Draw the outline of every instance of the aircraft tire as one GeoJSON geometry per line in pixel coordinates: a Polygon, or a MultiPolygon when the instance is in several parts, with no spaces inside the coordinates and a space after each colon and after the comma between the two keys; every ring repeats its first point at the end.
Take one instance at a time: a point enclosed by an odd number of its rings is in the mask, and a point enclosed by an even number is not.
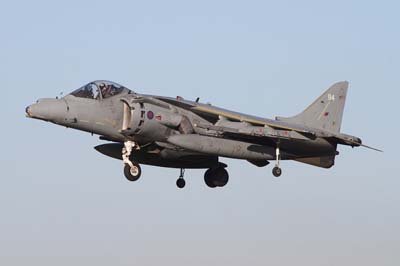
{"type": "Polygon", "coordinates": [[[205,182],[208,187],[212,188],[219,187],[223,187],[228,183],[229,179],[229,175],[227,171],[224,167],[217,167],[219,168],[211,169],[207,170],[204,177],[205,182]]]}
{"type": "Polygon", "coordinates": [[[273,175],[276,177],[280,177],[282,173],[282,172],[281,168],[277,167],[274,167],[272,171],[273,175]]]}
{"type": "Polygon", "coordinates": [[[226,169],[222,167],[220,167],[216,169],[215,173],[214,182],[217,187],[222,187],[226,186],[229,180],[229,175],[226,169]]]}
{"type": "Polygon", "coordinates": [[[183,189],[185,187],[186,183],[184,179],[183,178],[179,178],[178,180],[177,178],[176,184],[178,188],[183,189]]]}
{"type": "Polygon", "coordinates": [[[208,169],[205,173],[204,178],[204,180],[207,186],[211,188],[215,188],[216,186],[212,177],[212,173],[213,171],[212,169],[208,169]]]}
{"type": "Polygon", "coordinates": [[[131,167],[127,164],[125,164],[124,170],[124,174],[127,179],[128,180],[132,182],[136,181],[140,178],[141,174],[141,168],[139,164],[135,162],[132,162],[136,169],[131,169],[131,167]]]}

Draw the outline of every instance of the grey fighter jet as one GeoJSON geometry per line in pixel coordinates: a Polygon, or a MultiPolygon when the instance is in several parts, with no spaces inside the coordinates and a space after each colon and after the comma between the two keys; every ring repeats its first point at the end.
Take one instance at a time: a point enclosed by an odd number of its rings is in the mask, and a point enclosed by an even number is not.
{"type": "Polygon", "coordinates": [[[292,160],[319,167],[328,168],[332,167],[338,153],[337,148],[338,144],[355,147],[364,146],[360,138],[340,133],[342,118],[349,82],[340,82],[333,85],[314,102],[301,113],[293,117],[269,119],[253,116],[224,109],[208,104],[201,104],[198,99],[194,101],[186,100],[181,97],[174,98],[151,95],[139,94],[111,81],[94,81],[61,98],[41,99],[26,108],[26,113],[28,117],[42,120],[99,135],[101,140],[110,141],[94,148],[101,153],[124,162],[124,176],[131,181],[137,181],[141,175],[141,164],[180,169],[180,175],[176,183],[179,188],[185,187],[184,169],[207,169],[204,176],[205,183],[212,188],[225,186],[229,179],[226,164],[219,161],[221,157],[241,159],[259,167],[267,166],[272,159],[276,162],[272,172],[275,177],[279,177],[282,172],[280,165],[280,160],[292,160]]]}

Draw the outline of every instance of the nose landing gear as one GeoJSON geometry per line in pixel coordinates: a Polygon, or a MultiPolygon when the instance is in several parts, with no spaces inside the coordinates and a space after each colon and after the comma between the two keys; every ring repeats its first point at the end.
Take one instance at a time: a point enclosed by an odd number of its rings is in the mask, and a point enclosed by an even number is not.
{"type": "Polygon", "coordinates": [[[140,178],[141,174],[141,168],[139,164],[135,162],[132,162],[132,166],[125,164],[124,170],[124,174],[126,178],[130,181],[136,181],[140,178]]]}
{"type": "Polygon", "coordinates": [[[126,178],[130,181],[136,181],[140,178],[141,174],[141,168],[139,164],[130,160],[130,156],[132,152],[133,149],[139,149],[139,147],[135,142],[131,141],[127,141],[125,142],[124,143],[124,147],[122,150],[122,158],[125,165],[124,170],[124,174],[126,178]]]}

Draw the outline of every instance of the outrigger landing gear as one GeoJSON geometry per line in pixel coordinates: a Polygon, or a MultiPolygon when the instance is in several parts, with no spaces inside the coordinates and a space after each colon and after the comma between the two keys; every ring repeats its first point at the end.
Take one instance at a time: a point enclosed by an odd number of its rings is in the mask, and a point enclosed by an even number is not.
{"type": "Polygon", "coordinates": [[[180,175],[176,182],[177,187],[181,189],[185,187],[186,183],[184,179],[184,177],[185,169],[181,168],[180,171],[180,175]]]}
{"type": "Polygon", "coordinates": [[[280,150],[278,145],[276,148],[276,164],[272,171],[273,175],[276,177],[280,177],[282,173],[282,171],[280,167],[279,168],[280,162],[280,150]]]}
{"type": "Polygon", "coordinates": [[[135,142],[131,141],[128,141],[124,142],[124,147],[122,150],[122,158],[125,165],[124,170],[125,177],[130,181],[136,181],[140,178],[141,174],[141,169],[140,165],[136,162],[132,162],[130,159],[130,155],[131,155],[133,149],[139,149],[138,145],[135,142]]]}

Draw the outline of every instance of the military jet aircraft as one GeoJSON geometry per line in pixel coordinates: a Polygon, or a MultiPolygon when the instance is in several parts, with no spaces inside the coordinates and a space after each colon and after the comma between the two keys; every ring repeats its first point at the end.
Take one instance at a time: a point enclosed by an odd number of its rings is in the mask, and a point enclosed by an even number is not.
{"type": "Polygon", "coordinates": [[[355,147],[362,146],[373,149],[362,144],[361,138],[340,133],[342,118],[349,82],[337,82],[300,114],[289,118],[279,117],[268,119],[235,112],[207,104],[200,103],[198,98],[194,101],[186,100],[179,96],[175,98],[141,94],[130,90],[114,82],[100,80],[91,82],[63,97],[41,99],[26,108],[27,117],[38,119],[99,135],[101,140],[111,142],[94,147],[101,153],[124,162],[124,176],[131,181],[137,181],[141,175],[141,164],[180,169],[180,175],[176,183],[179,188],[185,187],[184,173],[185,169],[207,169],[204,176],[205,183],[212,188],[225,186],[229,179],[226,164],[219,161],[221,157],[241,159],[259,167],[267,166],[271,160],[275,160],[275,166],[272,171],[275,177],[279,177],[282,172],[280,165],[280,160],[293,160],[318,167],[329,168],[334,165],[335,158],[339,153],[337,149],[338,144],[355,147]]]}

